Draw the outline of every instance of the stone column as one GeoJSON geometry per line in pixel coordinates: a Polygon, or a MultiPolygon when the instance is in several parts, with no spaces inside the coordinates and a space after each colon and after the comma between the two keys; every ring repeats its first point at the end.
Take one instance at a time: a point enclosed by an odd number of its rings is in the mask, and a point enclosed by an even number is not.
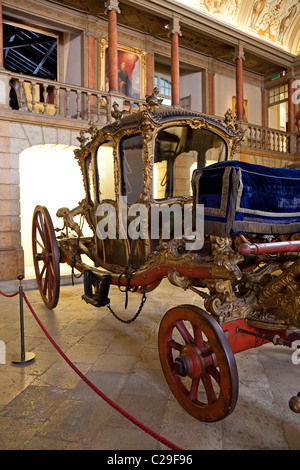
{"type": "MultiPolygon", "coordinates": [[[[11,137],[12,133],[11,128],[12,124],[8,121],[2,121],[0,127],[0,281],[17,280],[19,275],[24,276],[24,253],[21,246],[20,219],[19,157],[18,148],[14,148],[11,137]]],[[[19,142],[20,133],[16,133],[15,144],[19,142]]]]}
{"type": "Polygon", "coordinates": [[[171,79],[172,101],[172,106],[180,106],[180,78],[179,55],[179,38],[182,34],[180,30],[179,18],[174,15],[173,20],[172,28],[170,33],[171,39],[171,79]]]}
{"type": "Polygon", "coordinates": [[[234,59],[236,63],[236,116],[237,120],[243,120],[243,60],[245,59],[244,55],[243,46],[242,44],[239,44],[236,48],[234,59]]]}
{"type": "Polygon", "coordinates": [[[109,87],[109,92],[118,92],[118,63],[117,28],[117,13],[120,13],[119,4],[118,0],[108,0],[106,3],[106,12],[108,15],[108,65],[109,87]]]}

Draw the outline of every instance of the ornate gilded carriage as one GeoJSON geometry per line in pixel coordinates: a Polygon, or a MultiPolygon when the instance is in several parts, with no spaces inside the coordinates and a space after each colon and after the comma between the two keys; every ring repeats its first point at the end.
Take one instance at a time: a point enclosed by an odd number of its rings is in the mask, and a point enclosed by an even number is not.
{"type": "MultiPolygon", "coordinates": [[[[299,338],[300,318],[300,171],[267,169],[233,160],[236,149],[243,136],[230,119],[220,122],[200,114],[176,111],[156,112],[154,107],[129,115],[122,115],[115,106],[115,121],[98,131],[93,125],[78,138],[82,146],[74,152],[82,173],[86,196],[75,209],[60,208],[56,215],[63,218],[64,227],[55,230],[46,207],[37,206],[34,212],[32,233],[34,262],[40,294],[48,308],[55,308],[59,298],[59,263],[67,263],[84,277],[84,300],[97,307],[109,306],[109,285],[117,285],[124,293],[127,307],[128,292],[137,291],[142,294],[141,308],[128,323],[136,318],[142,309],[147,293],[166,278],[175,286],[197,293],[204,302],[205,310],[192,305],[181,305],[168,311],[161,321],[158,340],[160,360],[167,381],[178,402],[193,416],[202,421],[218,421],[233,411],[238,395],[238,378],[234,354],[269,342],[290,346],[299,338]],[[202,218],[203,235],[201,246],[195,248],[196,205],[203,207],[202,218]],[[184,230],[184,218],[175,219],[175,207],[182,215],[187,206],[191,223],[190,232],[184,230]],[[160,215],[167,207],[167,232],[164,226],[166,219],[159,215],[154,233],[150,226],[154,218],[153,207],[160,215]],[[93,235],[83,236],[81,220],[86,220],[93,235]],[[264,183],[270,183],[264,197],[264,183]],[[89,263],[83,262],[83,254],[89,258],[89,263]],[[275,198],[280,190],[285,197],[275,198]],[[269,208],[266,199],[273,202],[269,208]]],[[[293,409],[299,412],[299,400],[294,398],[293,409]]]]}

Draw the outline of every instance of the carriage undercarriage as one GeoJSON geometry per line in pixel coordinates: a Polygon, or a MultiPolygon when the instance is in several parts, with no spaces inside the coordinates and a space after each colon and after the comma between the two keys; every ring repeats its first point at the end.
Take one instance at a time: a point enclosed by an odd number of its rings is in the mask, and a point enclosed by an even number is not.
{"type": "MultiPolygon", "coordinates": [[[[234,355],[240,352],[261,346],[267,342],[291,348],[300,341],[300,291],[299,287],[300,269],[300,239],[261,243],[265,237],[252,237],[252,243],[242,235],[227,238],[209,236],[210,254],[201,258],[198,254],[182,253],[174,248],[174,240],[162,244],[150,257],[146,265],[133,272],[128,264],[123,272],[114,273],[100,266],[94,267],[82,261],[82,255],[88,255],[93,264],[97,264],[93,238],[61,235],[57,239],[49,213],[45,207],[37,206],[34,213],[32,238],[37,282],[45,305],[50,309],[55,308],[59,299],[60,273],[59,263],[67,263],[70,267],[83,275],[84,293],[82,299],[96,307],[110,306],[109,289],[111,285],[117,286],[126,293],[137,290],[145,294],[157,286],[163,278],[168,278],[169,282],[185,291],[189,288],[199,296],[205,308],[183,304],[169,310],[161,320],[158,337],[158,346],[161,365],[169,387],[177,400],[185,410],[198,420],[212,422],[225,418],[234,410],[238,396],[238,373],[234,355]]],[[[290,406],[293,411],[299,412],[299,395],[291,399],[290,406]]]]}

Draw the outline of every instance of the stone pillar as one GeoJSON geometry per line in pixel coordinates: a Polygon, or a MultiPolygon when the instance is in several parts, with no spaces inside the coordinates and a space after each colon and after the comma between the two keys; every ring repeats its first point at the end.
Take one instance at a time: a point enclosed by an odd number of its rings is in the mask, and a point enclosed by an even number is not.
{"type": "Polygon", "coordinates": [[[108,65],[109,87],[109,91],[114,93],[118,92],[118,63],[117,28],[117,13],[120,13],[119,6],[119,2],[116,0],[108,0],[106,3],[106,11],[108,15],[108,65]]]}
{"type": "Polygon", "coordinates": [[[234,59],[236,63],[236,117],[238,121],[243,120],[243,97],[244,99],[243,92],[243,61],[245,58],[244,56],[243,45],[239,44],[236,48],[234,59]]]}
{"type": "Polygon", "coordinates": [[[21,246],[20,221],[20,201],[19,174],[19,159],[18,154],[12,154],[11,136],[11,122],[2,120],[0,128],[0,281],[17,280],[19,275],[24,275],[24,254],[21,246]]]}
{"type": "Polygon", "coordinates": [[[180,30],[179,18],[174,15],[173,20],[172,28],[170,33],[171,39],[171,79],[172,101],[172,106],[180,106],[180,78],[179,55],[179,38],[182,34],[180,30]]]}

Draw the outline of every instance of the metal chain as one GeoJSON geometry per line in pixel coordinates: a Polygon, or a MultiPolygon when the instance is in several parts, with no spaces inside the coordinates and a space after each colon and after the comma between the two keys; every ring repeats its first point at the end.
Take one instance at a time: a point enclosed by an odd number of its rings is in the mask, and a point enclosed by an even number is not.
{"type": "Polygon", "coordinates": [[[108,308],[115,317],[117,319],[121,322],[124,323],[129,324],[135,320],[139,315],[141,312],[146,301],[146,289],[145,287],[142,291],[143,295],[142,296],[141,304],[140,304],[139,308],[135,314],[131,319],[127,320],[125,320],[119,317],[113,310],[110,305],[109,303],[107,306],[108,308]]]}

